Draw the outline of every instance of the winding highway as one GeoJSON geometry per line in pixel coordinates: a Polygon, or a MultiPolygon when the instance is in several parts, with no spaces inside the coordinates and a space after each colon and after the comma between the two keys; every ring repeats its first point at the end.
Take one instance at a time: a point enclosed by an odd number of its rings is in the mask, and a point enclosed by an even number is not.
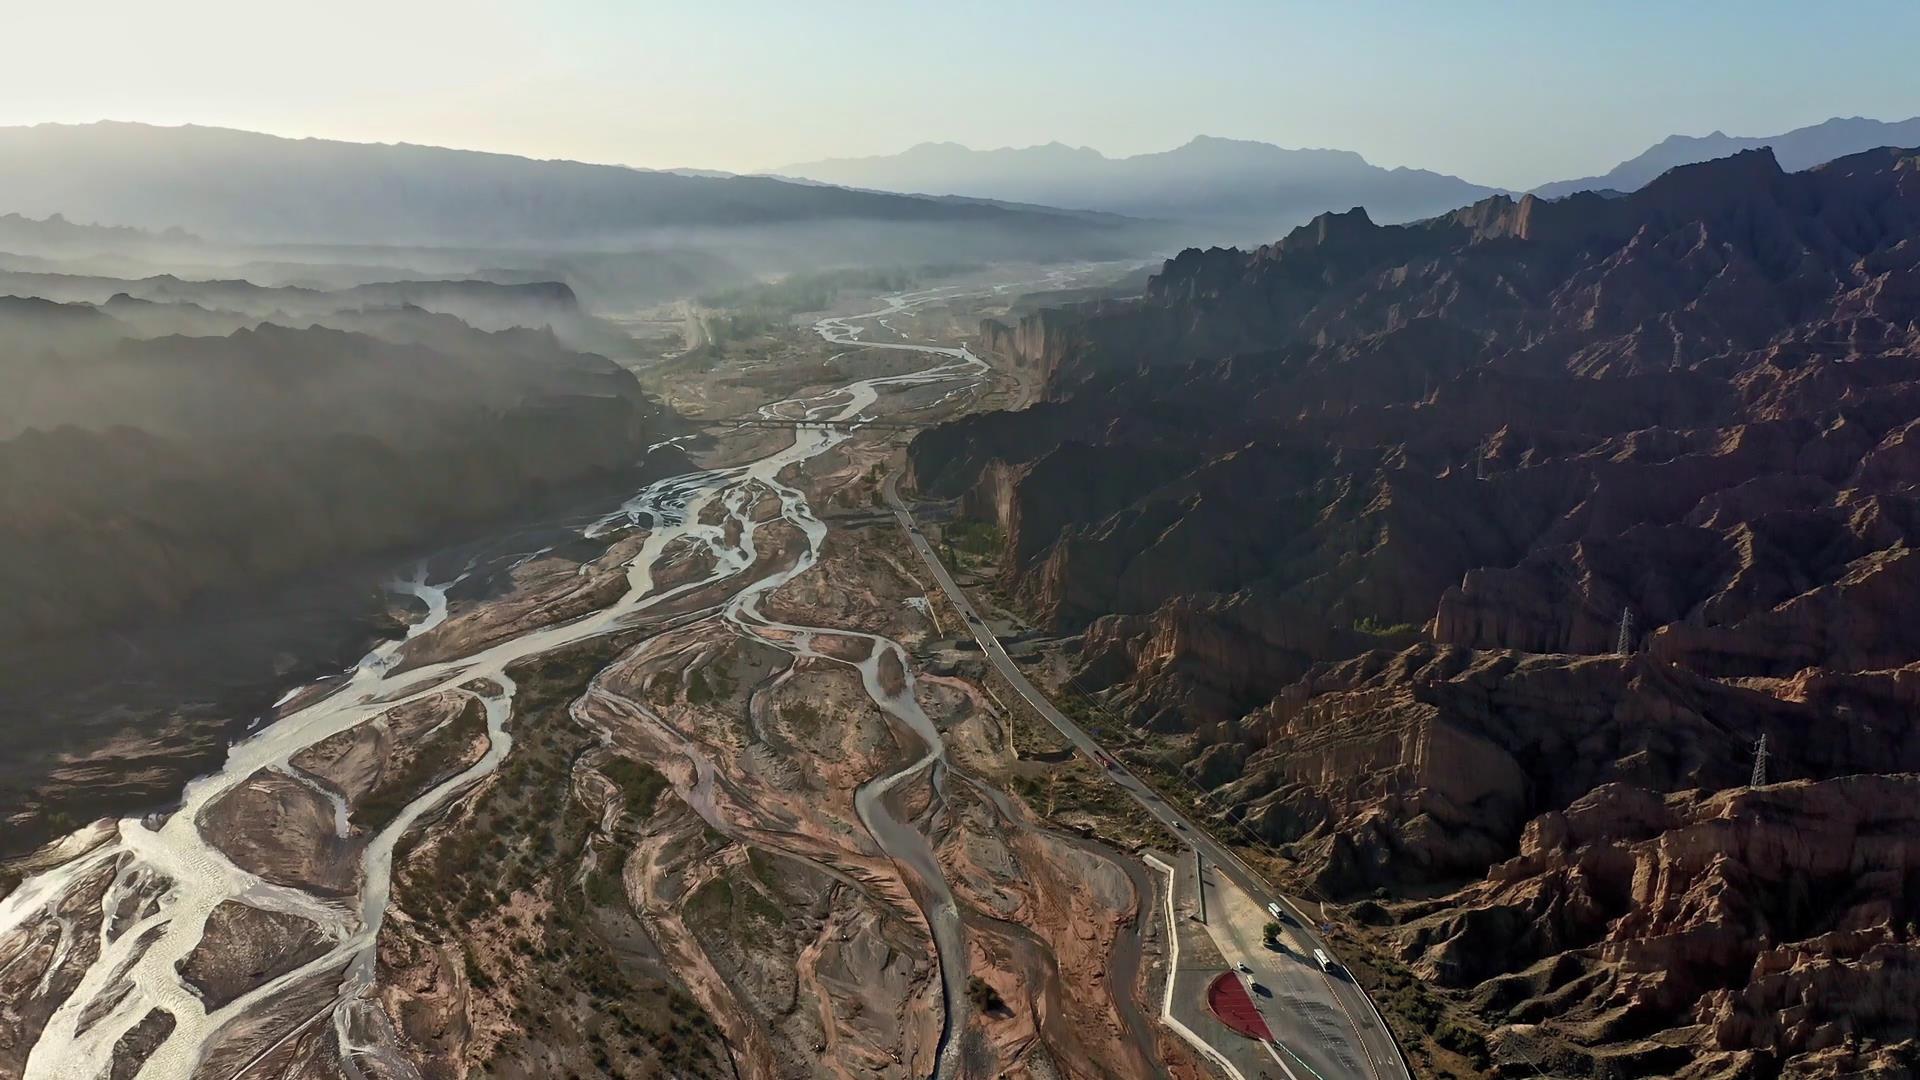
{"type": "MultiPolygon", "coordinates": [[[[1394,1040],[1364,992],[1343,971],[1339,975],[1323,972],[1306,957],[1282,956],[1261,966],[1282,973],[1283,999],[1266,999],[1291,1005],[1283,1010],[1261,1003],[1278,1048],[1268,1049],[1283,1074],[1298,1080],[1410,1080],[1410,1074],[1394,1040]]],[[[884,497],[910,543],[964,619],[969,632],[996,673],[1063,736],[1098,765],[1134,801],[1183,840],[1264,910],[1267,904],[1279,904],[1299,925],[1288,927],[1288,936],[1304,942],[1308,958],[1315,947],[1333,952],[1313,930],[1314,921],[1227,847],[1159,796],[1151,787],[1109,755],[1096,739],[1052,704],[1024,675],[936,555],[898,491],[895,474],[888,475],[883,484],[884,497]]],[[[1264,946],[1243,951],[1251,959],[1268,960],[1264,946]]]]}

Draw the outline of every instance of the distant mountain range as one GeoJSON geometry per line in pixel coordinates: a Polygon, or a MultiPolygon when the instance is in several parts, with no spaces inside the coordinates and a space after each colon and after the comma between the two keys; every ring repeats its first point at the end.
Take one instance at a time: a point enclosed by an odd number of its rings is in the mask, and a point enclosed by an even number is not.
{"type": "MultiPolygon", "coordinates": [[[[628,250],[645,236],[716,227],[751,227],[761,234],[782,233],[817,257],[853,261],[893,243],[902,257],[1111,256],[1167,245],[1268,240],[1324,211],[1364,207],[1374,222],[1397,223],[1432,217],[1495,194],[1515,192],[1428,170],[1379,167],[1351,150],[1282,148],[1267,143],[1202,136],[1171,150],[1119,158],[1061,144],[979,151],[953,143],[923,143],[898,154],[799,163],[756,177],[687,169],[659,171],[403,144],[368,144],[285,138],[226,129],[110,123],[0,128],[0,212],[153,229],[183,229],[214,242],[628,250]],[[875,225],[876,231],[838,228],[848,221],[875,225]]],[[[1672,136],[1602,175],[1539,186],[1533,194],[1556,198],[1581,190],[1632,192],[1673,167],[1767,146],[1790,172],[1878,146],[1920,146],[1920,118],[1888,122],[1838,118],[1773,136],[1672,136]]],[[[35,227],[73,245],[97,240],[61,223],[35,227]]],[[[0,234],[29,229],[16,217],[0,234]]]]}
{"type": "Polygon", "coordinates": [[[1638,190],[1670,168],[1729,156],[1745,150],[1770,147],[1783,170],[1795,172],[1864,150],[1886,147],[1912,148],[1920,145],[1920,117],[1894,122],[1854,117],[1833,119],[1776,135],[1739,137],[1716,131],[1704,137],[1673,135],[1602,175],[1541,185],[1531,193],[1553,199],[1584,190],[1627,192],[1638,190]]]}
{"type": "Polygon", "coordinates": [[[1402,221],[1436,215],[1500,190],[1428,170],[1376,167],[1351,150],[1289,149],[1259,142],[1201,136],[1173,150],[1116,158],[1055,142],[1043,146],[976,151],[954,143],[922,143],[897,155],[827,160],[789,165],[772,174],[867,189],[985,198],[1269,231],[1304,221],[1324,209],[1364,205],[1377,220],[1402,221]]]}
{"type": "Polygon", "coordinates": [[[1112,227],[1083,215],[784,182],[766,177],[712,177],[403,144],[365,144],[279,137],[220,128],[109,123],[0,128],[0,212],[158,229],[177,228],[220,241],[327,244],[610,247],[656,230],[855,221],[892,225],[988,227],[1022,238],[1070,236],[1112,227]]]}
{"type": "MultiPolygon", "coordinates": [[[[1378,167],[1350,150],[1288,149],[1261,142],[1202,137],[1169,151],[1116,158],[1056,142],[1036,147],[975,150],[953,143],[923,143],[895,155],[826,160],[788,165],[771,174],[873,190],[974,196],[1227,227],[1256,238],[1277,235],[1323,211],[1365,206],[1371,219],[1385,224],[1431,217],[1506,190],[1427,170],[1378,167]]],[[[1774,136],[1734,137],[1717,132],[1705,137],[1672,136],[1603,175],[1543,185],[1532,193],[1556,198],[1582,190],[1630,192],[1669,169],[1769,145],[1784,169],[1795,171],[1875,147],[1920,145],[1920,118],[1891,122],[1857,118],[1837,118],[1774,136]]]]}

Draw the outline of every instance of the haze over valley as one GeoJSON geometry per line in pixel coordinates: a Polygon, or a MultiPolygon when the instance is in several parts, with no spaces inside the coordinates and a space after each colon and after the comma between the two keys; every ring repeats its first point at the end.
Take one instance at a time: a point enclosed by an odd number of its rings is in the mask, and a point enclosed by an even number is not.
{"type": "Polygon", "coordinates": [[[855,13],[828,6],[342,5],[322,21],[198,0],[163,12],[127,8],[110,41],[54,7],[20,13],[0,145],[0,1080],[455,1080],[482,1077],[1319,1080],[1903,1078],[1920,1061],[1920,477],[1920,122],[1904,6],[1510,10],[1244,5],[855,13]]]}

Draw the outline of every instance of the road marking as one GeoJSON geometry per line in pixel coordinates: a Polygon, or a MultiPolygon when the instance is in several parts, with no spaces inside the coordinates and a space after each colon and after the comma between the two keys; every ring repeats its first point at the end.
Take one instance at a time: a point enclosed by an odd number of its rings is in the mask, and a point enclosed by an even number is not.
{"type": "Polygon", "coordinates": [[[1380,1074],[1379,1065],[1372,1051],[1367,1045],[1366,1036],[1345,1000],[1339,988],[1330,974],[1322,970],[1321,975],[1327,982],[1330,992],[1346,1017],[1356,1036],[1355,1040],[1366,1059],[1370,1072],[1379,1080],[1380,1074]]]}
{"type": "Polygon", "coordinates": [[[1263,1044],[1272,1058],[1279,1064],[1290,1080],[1299,1080],[1297,1076],[1275,1050],[1275,1046],[1284,1051],[1297,1063],[1318,1080],[1326,1080],[1321,1074],[1297,1054],[1274,1039],[1273,1041],[1263,1044]]]}
{"type": "Polygon", "coordinates": [[[1165,904],[1165,929],[1169,943],[1162,1016],[1165,1023],[1214,1062],[1234,1080],[1247,1080],[1234,1065],[1190,1028],[1172,1014],[1174,986],[1179,968],[1179,929],[1173,904],[1174,868],[1150,854],[1144,854],[1143,861],[1166,875],[1165,904]]]}
{"type": "Polygon", "coordinates": [[[1274,1043],[1270,1042],[1262,1044],[1274,1061],[1278,1064],[1289,1080],[1299,1080],[1298,1077],[1274,1049],[1274,1043]]]}

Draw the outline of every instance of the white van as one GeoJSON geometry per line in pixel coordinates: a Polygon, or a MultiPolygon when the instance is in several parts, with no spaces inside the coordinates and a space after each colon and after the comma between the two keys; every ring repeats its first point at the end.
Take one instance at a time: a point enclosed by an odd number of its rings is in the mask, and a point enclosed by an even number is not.
{"type": "Polygon", "coordinates": [[[1276,920],[1282,920],[1282,909],[1277,903],[1271,902],[1266,906],[1270,916],[1276,920]]]}
{"type": "Polygon", "coordinates": [[[1322,949],[1316,948],[1313,952],[1314,959],[1324,972],[1333,973],[1338,969],[1336,962],[1322,949]]]}

